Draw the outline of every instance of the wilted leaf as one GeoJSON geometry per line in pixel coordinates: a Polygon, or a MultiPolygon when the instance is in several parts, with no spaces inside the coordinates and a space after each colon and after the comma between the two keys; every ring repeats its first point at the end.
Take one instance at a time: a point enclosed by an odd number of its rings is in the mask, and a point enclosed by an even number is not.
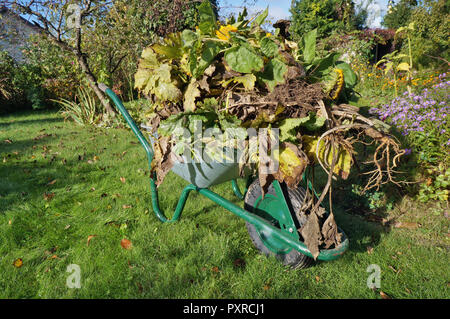
{"type": "Polygon", "coordinates": [[[308,163],[308,160],[305,154],[295,145],[290,143],[284,142],[281,147],[278,158],[279,164],[279,170],[275,177],[278,181],[286,183],[289,187],[296,187],[300,181],[303,173],[308,163]]]}
{"type": "Polygon", "coordinates": [[[337,225],[335,221],[333,213],[330,213],[328,217],[323,224],[322,229],[322,231],[323,241],[325,245],[325,249],[326,249],[330,248],[333,244],[336,247],[340,244],[342,235],[338,231],[337,225]]]}
{"type": "Polygon", "coordinates": [[[201,96],[201,93],[199,89],[199,83],[196,81],[191,81],[191,82],[188,86],[184,95],[184,110],[189,112],[193,112],[196,108],[195,99],[201,96]]]}
{"type": "Polygon", "coordinates": [[[307,222],[303,226],[300,231],[301,234],[304,239],[306,246],[313,256],[315,260],[320,253],[319,248],[321,241],[321,237],[322,237],[318,218],[315,213],[311,213],[308,217],[307,222]]]}
{"type": "Polygon", "coordinates": [[[126,239],[122,239],[121,242],[122,249],[123,248],[128,250],[132,248],[132,244],[130,240],[126,239]]]}
{"type": "MultiPolygon", "coordinates": [[[[322,138],[319,148],[318,154],[322,162],[329,167],[331,166],[333,160],[333,156],[337,153],[337,160],[333,172],[341,177],[341,178],[346,179],[348,178],[353,160],[351,154],[345,149],[341,146],[334,147],[330,147],[328,152],[329,153],[325,154],[326,151],[325,142],[322,138]]],[[[319,137],[306,136],[302,136],[302,140],[304,147],[309,159],[313,162],[317,162],[316,149],[319,137]]]]}
{"type": "Polygon", "coordinates": [[[246,91],[252,91],[254,88],[256,80],[256,76],[253,74],[244,74],[246,75],[234,77],[228,80],[223,82],[222,85],[223,87],[227,87],[231,82],[244,84],[243,85],[246,91]]]}

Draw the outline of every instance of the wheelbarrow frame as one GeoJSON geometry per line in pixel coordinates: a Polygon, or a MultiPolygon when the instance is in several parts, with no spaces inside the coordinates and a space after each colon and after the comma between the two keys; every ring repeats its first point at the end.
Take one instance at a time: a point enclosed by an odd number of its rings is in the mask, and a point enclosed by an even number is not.
{"type": "MultiPolygon", "coordinates": [[[[153,210],[157,218],[164,223],[170,223],[178,221],[184,208],[190,192],[195,191],[202,195],[258,228],[259,230],[303,254],[313,258],[313,256],[304,243],[300,239],[282,188],[279,182],[275,180],[273,184],[279,203],[275,213],[282,227],[278,228],[259,216],[248,211],[234,204],[207,188],[200,188],[192,184],[187,185],[182,191],[172,218],[168,219],[160,208],[159,203],[155,172],[150,177],[150,184],[152,204],[153,210]]],[[[103,84],[99,84],[100,89],[109,96],[145,150],[147,157],[150,170],[154,154],[152,147],[142,133],[126,109],[118,96],[109,88],[103,84]]],[[[343,235],[341,244],[333,249],[322,249],[317,257],[318,260],[329,261],[337,259],[348,249],[349,243],[348,238],[340,228],[339,231],[343,235]]],[[[240,190],[236,180],[232,180],[232,187],[235,194],[239,199],[244,199],[246,189],[243,195],[240,190]]],[[[311,184],[304,175],[304,180],[313,193],[317,196],[311,184]]],[[[247,186],[248,188],[251,179],[247,179],[247,186]]]]}

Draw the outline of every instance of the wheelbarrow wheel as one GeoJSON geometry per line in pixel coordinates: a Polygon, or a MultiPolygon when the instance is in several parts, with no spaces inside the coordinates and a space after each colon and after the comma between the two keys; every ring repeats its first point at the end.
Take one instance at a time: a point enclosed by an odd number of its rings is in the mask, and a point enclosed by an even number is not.
{"type": "MultiPolygon", "coordinates": [[[[275,243],[275,245],[258,230],[253,224],[246,222],[246,226],[250,237],[255,247],[262,253],[267,256],[274,256],[286,266],[287,266],[297,269],[309,267],[314,261],[312,258],[301,253],[294,249],[287,247],[281,247],[275,243]]],[[[249,211],[254,213],[265,219],[273,225],[279,227],[276,220],[272,219],[269,215],[264,216],[264,212],[260,212],[259,208],[264,200],[262,198],[262,194],[259,180],[255,180],[248,189],[245,198],[244,208],[249,211]]],[[[304,188],[300,187],[293,189],[287,187],[288,198],[285,199],[289,201],[294,212],[299,212],[306,195],[304,188]]],[[[298,223],[298,227],[300,227],[306,223],[307,219],[304,215],[300,216],[296,213],[292,214],[294,222],[298,223]]],[[[266,195],[276,195],[275,190],[271,184],[266,195]]]]}

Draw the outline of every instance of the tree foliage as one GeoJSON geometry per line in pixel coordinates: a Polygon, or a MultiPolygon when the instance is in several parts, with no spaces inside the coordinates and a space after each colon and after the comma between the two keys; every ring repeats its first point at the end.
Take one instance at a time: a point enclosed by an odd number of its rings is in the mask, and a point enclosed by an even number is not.
{"type": "Polygon", "coordinates": [[[292,20],[292,24],[289,30],[295,39],[300,39],[306,33],[317,28],[319,37],[327,36],[333,31],[350,31],[362,26],[365,13],[356,11],[354,2],[350,0],[293,0],[291,8],[292,20]]]}
{"type": "Polygon", "coordinates": [[[388,13],[384,17],[382,24],[386,27],[392,29],[396,29],[403,26],[407,25],[415,8],[419,5],[417,0],[401,0],[397,3],[393,3],[395,2],[390,3],[388,9],[388,13]]]}

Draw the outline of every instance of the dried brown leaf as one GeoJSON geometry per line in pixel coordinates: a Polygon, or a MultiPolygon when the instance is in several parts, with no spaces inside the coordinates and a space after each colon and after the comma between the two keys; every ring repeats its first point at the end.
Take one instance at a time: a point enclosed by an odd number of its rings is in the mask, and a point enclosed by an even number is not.
{"type": "Polygon", "coordinates": [[[122,238],[120,245],[121,243],[122,248],[126,249],[127,250],[131,249],[132,248],[132,244],[130,240],[124,238],[123,240],[122,238]]]}
{"type": "Polygon", "coordinates": [[[318,217],[313,211],[309,216],[305,225],[301,228],[300,232],[302,236],[307,247],[315,259],[316,259],[320,252],[319,247],[321,243],[321,236],[322,238],[318,217]]]}
{"type": "Polygon", "coordinates": [[[379,292],[382,299],[392,299],[392,298],[382,291],[379,292]]]}
{"type": "Polygon", "coordinates": [[[90,241],[95,237],[98,235],[89,235],[87,239],[87,246],[89,246],[90,241]]]}

